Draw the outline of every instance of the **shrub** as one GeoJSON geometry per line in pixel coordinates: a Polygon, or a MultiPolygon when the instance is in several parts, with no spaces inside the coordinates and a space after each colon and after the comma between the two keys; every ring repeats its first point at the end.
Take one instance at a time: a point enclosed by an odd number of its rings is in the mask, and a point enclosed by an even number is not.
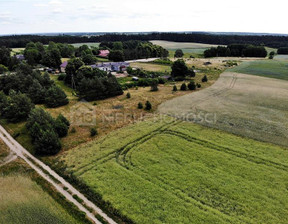
{"type": "Polygon", "coordinates": [[[131,97],[131,95],[129,91],[126,95],[127,99],[130,99],[131,97]]]}
{"type": "Polygon", "coordinates": [[[158,82],[159,84],[158,80],[154,79],[150,81],[151,85],[150,83],[151,89],[151,91],[158,91],[158,82]]]}
{"type": "Polygon", "coordinates": [[[66,74],[61,73],[58,77],[57,79],[60,81],[64,81],[66,76],[66,74]]]}
{"type": "Polygon", "coordinates": [[[13,90],[13,93],[11,90],[8,99],[8,103],[6,107],[5,109],[4,107],[4,114],[7,119],[12,122],[16,122],[21,121],[27,119],[30,112],[35,106],[34,105],[31,101],[29,97],[28,97],[24,94],[16,94],[13,90]]]}
{"type": "Polygon", "coordinates": [[[163,78],[159,78],[158,81],[159,84],[165,84],[166,80],[163,78]]]}
{"type": "Polygon", "coordinates": [[[143,105],[140,101],[138,104],[138,109],[143,109],[143,105]]]}
{"type": "Polygon", "coordinates": [[[30,114],[26,124],[26,128],[27,128],[34,144],[36,154],[43,155],[53,155],[59,152],[61,148],[61,145],[57,131],[57,130],[61,130],[65,129],[66,125],[60,118],[56,122],[49,113],[40,108],[35,108],[30,114]],[[60,124],[61,121],[61,126],[60,124]]]}
{"type": "Polygon", "coordinates": [[[202,77],[202,82],[207,82],[208,80],[207,75],[204,75],[203,79],[202,77]]]}
{"type": "Polygon", "coordinates": [[[70,102],[69,101],[67,97],[67,96],[63,90],[58,87],[54,85],[52,87],[48,89],[47,94],[45,100],[45,105],[50,108],[54,108],[59,107],[65,105],[66,105],[70,102]]]}
{"type": "Polygon", "coordinates": [[[60,114],[55,121],[54,126],[54,128],[56,132],[60,138],[67,136],[70,125],[70,123],[64,116],[60,114]]]}
{"type": "Polygon", "coordinates": [[[196,86],[198,87],[196,88],[201,88],[201,84],[199,83],[198,82],[196,86]]]}
{"type": "Polygon", "coordinates": [[[187,85],[184,83],[183,83],[180,88],[181,91],[186,91],[187,89],[187,85]]]}
{"type": "Polygon", "coordinates": [[[178,91],[176,84],[175,86],[174,84],[173,89],[174,92],[178,91]]]}
{"type": "Polygon", "coordinates": [[[174,57],[179,58],[183,57],[184,55],[183,51],[181,49],[177,49],[174,55],[174,57]]]}
{"type": "Polygon", "coordinates": [[[70,133],[76,133],[76,130],[74,126],[73,128],[72,128],[70,133]]]}
{"type": "Polygon", "coordinates": [[[8,71],[8,68],[5,66],[1,64],[0,65],[0,74],[2,74],[8,71]]]}
{"type": "Polygon", "coordinates": [[[171,76],[175,78],[176,77],[184,77],[186,76],[188,72],[188,68],[185,62],[183,61],[185,60],[180,59],[176,61],[175,61],[172,66],[171,76]]]}
{"type": "Polygon", "coordinates": [[[146,101],[145,106],[145,110],[150,111],[152,108],[152,106],[150,102],[148,101],[146,101]]]}
{"type": "Polygon", "coordinates": [[[195,90],[196,89],[196,85],[194,81],[191,81],[188,85],[188,89],[191,90],[195,90]]]}
{"type": "Polygon", "coordinates": [[[96,129],[95,128],[91,128],[90,131],[90,136],[93,137],[97,135],[98,133],[96,129]]]}

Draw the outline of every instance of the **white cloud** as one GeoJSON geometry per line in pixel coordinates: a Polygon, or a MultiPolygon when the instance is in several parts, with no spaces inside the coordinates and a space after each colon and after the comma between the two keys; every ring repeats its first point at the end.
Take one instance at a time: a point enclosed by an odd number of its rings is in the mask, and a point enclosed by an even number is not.
{"type": "Polygon", "coordinates": [[[59,12],[59,14],[63,12],[64,11],[60,8],[56,8],[53,10],[53,14],[54,13],[58,14],[59,12]]]}
{"type": "Polygon", "coordinates": [[[48,4],[37,3],[32,6],[36,7],[48,7],[48,4]]]}
{"type": "Polygon", "coordinates": [[[64,4],[60,1],[58,0],[53,0],[49,2],[49,5],[56,6],[54,5],[59,5],[57,6],[64,4]]]}

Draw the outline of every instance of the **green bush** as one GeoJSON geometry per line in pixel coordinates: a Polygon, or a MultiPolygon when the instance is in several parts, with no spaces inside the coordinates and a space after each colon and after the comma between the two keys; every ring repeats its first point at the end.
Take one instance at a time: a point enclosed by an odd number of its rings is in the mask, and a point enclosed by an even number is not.
{"type": "Polygon", "coordinates": [[[191,81],[188,85],[188,89],[191,90],[196,90],[196,85],[194,81],[191,81]]]}
{"type": "Polygon", "coordinates": [[[175,86],[174,84],[173,89],[174,92],[178,91],[176,84],[175,86]]]}
{"type": "Polygon", "coordinates": [[[98,133],[96,129],[95,128],[91,128],[90,131],[90,136],[93,137],[97,135],[98,133]]]}
{"type": "Polygon", "coordinates": [[[131,97],[131,95],[129,91],[126,95],[127,99],[130,99],[131,97]]]}
{"type": "Polygon", "coordinates": [[[183,83],[180,88],[181,91],[186,91],[187,89],[187,85],[184,83],[183,83]]]}
{"type": "Polygon", "coordinates": [[[143,109],[143,105],[140,101],[138,104],[138,109],[143,109]]]}
{"type": "Polygon", "coordinates": [[[208,80],[207,75],[204,75],[203,79],[202,77],[202,82],[208,82],[208,80]]]}
{"type": "Polygon", "coordinates": [[[148,101],[146,101],[145,106],[145,110],[150,111],[152,108],[152,106],[150,102],[148,101]]]}
{"type": "Polygon", "coordinates": [[[54,108],[59,107],[65,105],[66,105],[70,102],[69,101],[67,97],[67,96],[64,91],[55,85],[52,86],[52,87],[48,89],[47,94],[45,100],[45,105],[49,108],[54,108]]]}
{"type": "Polygon", "coordinates": [[[58,77],[57,79],[60,81],[64,81],[66,76],[66,74],[61,73],[58,77]]]}

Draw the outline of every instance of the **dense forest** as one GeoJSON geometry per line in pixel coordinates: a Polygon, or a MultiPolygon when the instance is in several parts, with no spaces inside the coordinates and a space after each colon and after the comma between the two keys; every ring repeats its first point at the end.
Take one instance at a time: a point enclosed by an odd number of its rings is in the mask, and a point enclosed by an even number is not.
{"type": "Polygon", "coordinates": [[[288,47],[283,47],[279,48],[277,53],[280,54],[288,55],[288,47]]]}
{"type": "Polygon", "coordinates": [[[231,57],[229,56],[236,57],[265,57],[267,56],[267,52],[265,48],[266,47],[260,46],[247,45],[239,44],[233,44],[231,45],[226,46],[228,47],[220,46],[216,47],[218,48],[213,47],[209,49],[204,52],[204,57],[208,58],[211,57],[231,57]]]}
{"type": "Polygon", "coordinates": [[[4,46],[12,48],[16,48],[25,47],[27,43],[32,42],[40,42],[44,44],[48,44],[51,41],[58,43],[83,43],[92,42],[115,41],[119,41],[140,40],[144,41],[155,40],[161,40],[183,42],[191,42],[212,44],[227,45],[236,43],[240,44],[263,45],[276,48],[283,47],[288,47],[288,36],[257,35],[227,35],[219,34],[197,33],[153,33],[147,34],[141,33],[139,34],[108,34],[92,36],[82,36],[62,35],[54,36],[26,35],[4,36],[0,37],[0,46],[4,46]]]}
{"type": "Polygon", "coordinates": [[[106,48],[110,50],[109,59],[112,61],[121,61],[146,58],[160,57],[164,58],[168,57],[169,53],[167,50],[162,47],[157,45],[153,45],[152,43],[145,41],[129,40],[131,41],[115,42],[107,42],[105,41],[100,44],[100,48],[106,48]]]}

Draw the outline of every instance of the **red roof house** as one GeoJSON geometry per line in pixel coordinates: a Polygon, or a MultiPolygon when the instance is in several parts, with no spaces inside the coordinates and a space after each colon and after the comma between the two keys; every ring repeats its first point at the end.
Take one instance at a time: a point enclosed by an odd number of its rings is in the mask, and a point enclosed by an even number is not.
{"type": "Polygon", "coordinates": [[[110,52],[109,50],[100,50],[100,54],[97,56],[104,57],[108,57],[108,56],[110,52]]]}

